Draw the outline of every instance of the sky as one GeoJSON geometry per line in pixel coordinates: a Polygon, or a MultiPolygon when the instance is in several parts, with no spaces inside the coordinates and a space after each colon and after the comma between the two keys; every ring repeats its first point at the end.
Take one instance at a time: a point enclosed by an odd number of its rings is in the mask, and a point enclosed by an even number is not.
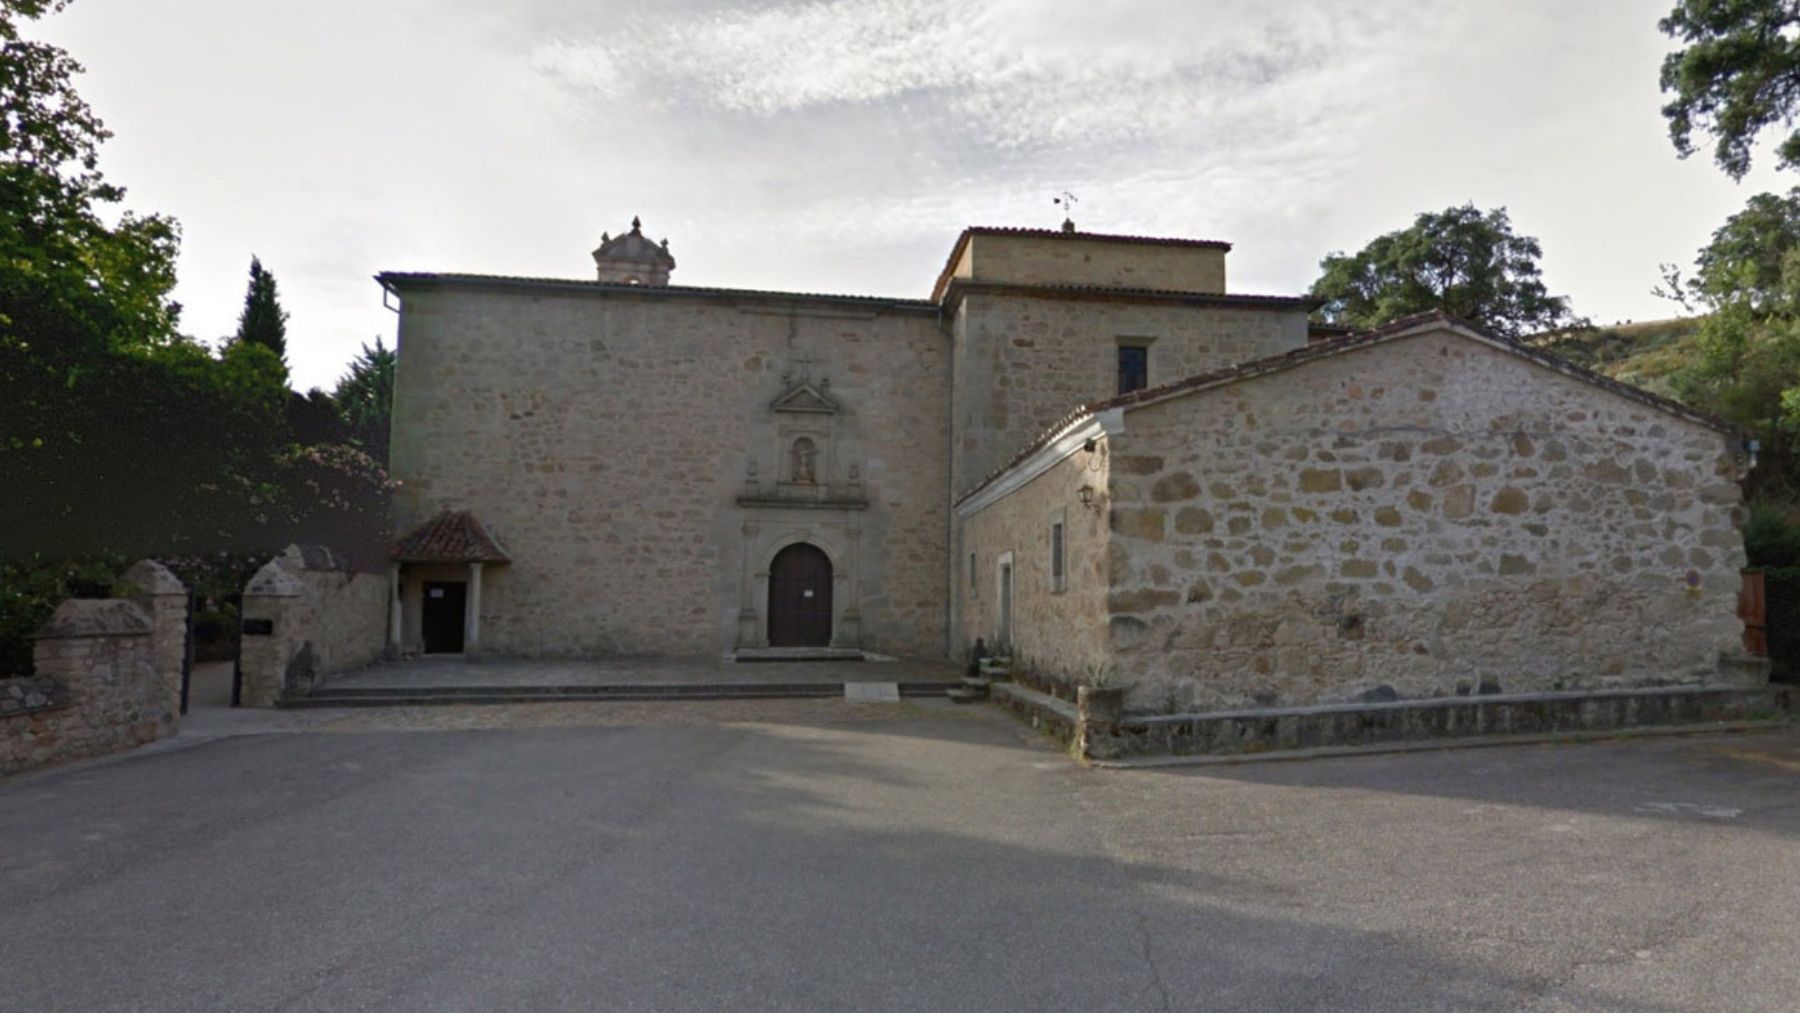
{"type": "Polygon", "coordinates": [[[1051,198],[1070,190],[1082,230],[1230,240],[1231,291],[1298,295],[1317,277],[1319,260],[1455,204],[1508,208],[1516,231],[1541,240],[1546,284],[1597,323],[1674,316],[1678,308],[1652,295],[1662,262],[1688,264],[1715,228],[1753,194],[1794,185],[1764,153],[1746,181],[1734,184],[1703,154],[1678,160],[1659,112],[1658,66],[1671,45],[1654,27],[1673,0],[859,0],[307,0],[81,0],[30,29],[86,64],[78,87],[114,133],[100,164],[134,210],[168,213],[184,228],[178,291],[184,331],[210,343],[235,330],[252,253],[275,274],[289,318],[288,355],[295,387],[332,386],[364,343],[394,340],[395,321],[371,275],[397,269],[591,279],[591,249],[641,215],[647,235],[671,242],[677,284],[925,297],[956,235],[968,224],[1056,228],[1064,216],[1051,198]]]}

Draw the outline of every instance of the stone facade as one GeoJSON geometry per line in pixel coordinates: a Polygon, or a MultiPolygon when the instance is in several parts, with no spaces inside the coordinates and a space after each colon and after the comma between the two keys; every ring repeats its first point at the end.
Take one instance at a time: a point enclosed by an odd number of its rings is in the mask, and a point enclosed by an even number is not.
{"type": "Polygon", "coordinates": [[[971,228],[959,238],[935,297],[942,297],[949,283],[961,280],[1044,286],[1080,286],[1196,293],[1223,294],[1226,290],[1226,257],[1231,245],[1222,242],[1145,239],[1141,237],[1102,236],[1076,232],[1046,233],[1036,230],[971,228]]]}
{"type": "Polygon", "coordinates": [[[1054,671],[1078,676],[1112,661],[1108,639],[1108,541],[1102,494],[1108,485],[1104,455],[1079,452],[1068,456],[1009,496],[1005,508],[976,512],[963,524],[957,600],[964,603],[960,623],[970,641],[978,636],[997,649],[1010,648],[1025,669],[1054,671]],[[1011,578],[1013,607],[1008,636],[999,618],[1002,581],[1011,578]],[[1064,552],[1062,581],[1053,577],[1053,527],[1062,524],[1064,552]],[[1083,506],[1081,487],[1090,488],[1095,506],[1083,506]]]}
{"type": "MultiPolygon", "coordinates": [[[[180,656],[185,641],[185,611],[149,610],[128,599],[72,599],[61,604],[38,635],[33,657],[37,675],[0,681],[0,777],[56,762],[82,759],[140,745],[174,733],[180,727],[180,656]]],[[[155,563],[132,572],[155,579],[144,590],[162,589],[185,602],[185,589],[175,583],[175,596],[159,578],[168,573],[155,563]]]]}
{"type": "MultiPolygon", "coordinates": [[[[840,603],[860,627],[860,647],[888,653],[938,655],[944,653],[949,348],[929,305],[748,294],[728,298],[673,288],[629,290],[589,285],[552,289],[473,284],[408,286],[401,329],[392,448],[393,471],[401,478],[400,531],[449,506],[469,510],[504,544],[513,561],[484,575],[482,637],[487,650],[510,655],[709,654],[738,645],[742,628],[761,629],[755,596],[775,550],[796,540],[818,544],[831,556],[840,603]],[[804,387],[821,389],[833,411],[777,411],[774,404],[804,387]],[[795,476],[793,448],[803,438],[814,447],[810,474],[795,476]]],[[[408,595],[425,578],[406,574],[408,595]]]]}
{"type": "MultiPolygon", "coordinates": [[[[1733,439],[1718,426],[1521,355],[1451,326],[1430,326],[1260,375],[1232,376],[1120,405],[1108,437],[1107,649],[1133,687],[1131,705],[1141,710],[1179,711],[1490,693],[1732,683],[1741,633],[1734,602],[1744,553],[1735,527],[1739,468],[1733,439]]],[[[1054,471],[968,514],[965,533],[1029,526],[1046,507],[1030,490],[1054,471]]],[[[1064,633],[1023,628],[1039,612],[1041,588],[1021,583],[1015,607],[1016,642],[1064,633]]],[[[967,607],[973,630],[992,628],[983,602],[967,607]]]]}
{"type": "Polygon", "coordinates": [[[1103,302],[1054,291],[955,291],[956,382],[954,395],[957,431],[953,465],[959,492],[967,490],[1005,464],[1024,445],[1081,405],[1118,394],[1118,348],[1128,344],[1148,348],[1148,383],[1153,386],[1234,364],[1303,347],[1308,337],[1305,310],[1290,300],[1222,304],[1176,298],[1118,298],[1103,302]]]}

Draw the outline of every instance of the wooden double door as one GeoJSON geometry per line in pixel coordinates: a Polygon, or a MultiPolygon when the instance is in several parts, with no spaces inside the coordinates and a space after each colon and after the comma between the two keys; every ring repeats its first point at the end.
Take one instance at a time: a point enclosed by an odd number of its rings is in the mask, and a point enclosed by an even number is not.
{"type": "Polygon", "coordinates": [[[770,567],[768,601],[768,644],[773,647],[827,647],[831,645],[833,614],[833,572],[829,557],[817,546],[801,543],[786,547],[776,556],[770,567]]]}

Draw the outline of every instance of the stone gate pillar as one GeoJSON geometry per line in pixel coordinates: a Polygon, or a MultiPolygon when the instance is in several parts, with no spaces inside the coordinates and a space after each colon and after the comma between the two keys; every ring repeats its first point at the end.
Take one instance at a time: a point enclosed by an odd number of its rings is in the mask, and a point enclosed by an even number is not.
{"type": "Polygon", "coordinates": [[[132,565],[121,578],[130,589],[131,598],[150,620],[153,664],[167,696],[170,712],[179,716],[183,673],[187,663],[189,599],[186,586],[167,568],[154,560],[146,559],[132,565]]]}
{"type": "Polygon", "coordinates": [[[278,556],[260,568],[245,587],[242,597],[242,627],[240,644],[241,704],[248,707],[274,707],[284,690],[288,669],[299,646],[297,627],[304,602],[304,584],[280,564],[278,556]]]}

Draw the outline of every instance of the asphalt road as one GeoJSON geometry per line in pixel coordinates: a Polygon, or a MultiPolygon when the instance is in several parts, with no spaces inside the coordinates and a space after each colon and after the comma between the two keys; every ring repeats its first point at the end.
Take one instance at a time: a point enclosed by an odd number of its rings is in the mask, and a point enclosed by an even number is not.
{"type": "Polygon", "coordinates": [[[1792,1010],[1800,1007],[1800,732],[1449,752],[1184,770],[1083,771],[996,712],[819,702],[755,711],[687,703],[634,710],[642,719],[522,721],[458,709],[459,730],[432,730],[432,718],[361,715],[350,725],[229,737],[0,782],[0,1009],[9,1010],[1384,1010],[1792,1010]]]}

